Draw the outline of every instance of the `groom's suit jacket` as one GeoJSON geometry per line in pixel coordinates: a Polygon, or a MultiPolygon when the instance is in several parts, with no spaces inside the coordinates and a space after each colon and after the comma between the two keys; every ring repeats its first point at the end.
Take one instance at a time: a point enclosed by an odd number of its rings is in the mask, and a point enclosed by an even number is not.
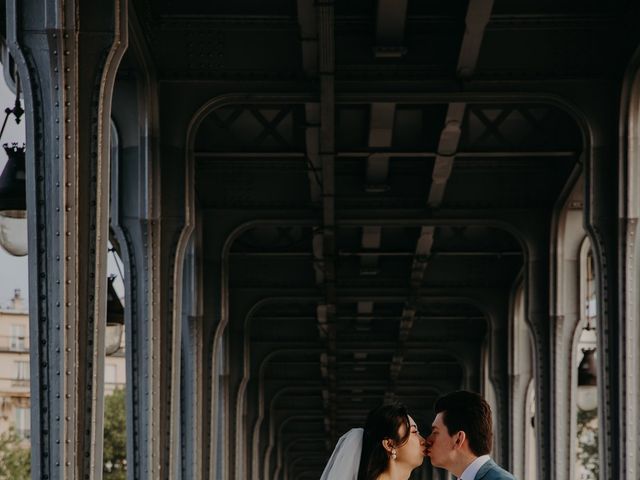
{"type": "Polygon", "coordinates": [[[515,477],[511,474],[497,465],[493,460],[488,460],[480,469],[475,476],[475,480],[515,480],[515,477]]]}

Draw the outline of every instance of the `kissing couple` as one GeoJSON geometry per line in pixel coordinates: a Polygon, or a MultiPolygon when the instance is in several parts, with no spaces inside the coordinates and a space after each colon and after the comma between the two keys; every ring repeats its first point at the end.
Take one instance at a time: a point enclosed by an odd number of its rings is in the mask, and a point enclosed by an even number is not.
{"type": "Polygon", "coordinates": [[[425,456],[429,457],[433,466],[446,469],[460,480],[516,480],[511,474],[497,465],[489,456],[493,439],[491,410],[487,402],[478,394],[466,391],[457,391],[441,397],[436,401],[434,409],[435,416],[430,432],[426,438],[421,435],[415,422],[402,404],[383,405],[369,412],[364,428],[354,428],[340,438],[319,480],[407,480],[413,470],[422,465],[425,456]]]}

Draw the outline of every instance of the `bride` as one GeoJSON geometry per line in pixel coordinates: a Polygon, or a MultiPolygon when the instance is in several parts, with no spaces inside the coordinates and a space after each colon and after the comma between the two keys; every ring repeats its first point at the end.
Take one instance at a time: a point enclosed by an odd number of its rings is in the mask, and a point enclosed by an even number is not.
{"type": "Polygon", "coordinates": [[[425,440],[419,433],[416,423],[408,414],[406,408],[400,404],[391,404],[378,407],[369,413],[364,428],[354,428],[340,438],[325,468],[320,480],[407,480],[413,470],[422,464],[425,454],[425,440]]]}

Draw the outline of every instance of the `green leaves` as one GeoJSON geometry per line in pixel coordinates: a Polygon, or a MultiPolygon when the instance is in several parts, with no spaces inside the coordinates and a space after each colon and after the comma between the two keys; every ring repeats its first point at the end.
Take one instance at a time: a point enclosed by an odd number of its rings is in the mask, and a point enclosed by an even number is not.
{"type": "Polygon", "coordinates": [[[18,435],[12,426],[8,431],[0,435],[0,480],[30,480],[30,456],[31,452],[28,443],[18,435]]]}

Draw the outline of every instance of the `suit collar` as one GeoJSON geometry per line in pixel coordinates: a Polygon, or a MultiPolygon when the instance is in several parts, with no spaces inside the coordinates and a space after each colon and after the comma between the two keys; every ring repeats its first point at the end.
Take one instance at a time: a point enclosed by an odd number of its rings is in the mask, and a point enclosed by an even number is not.
{"type": "Polygon", "coordinates": [[[494,461],[490,459],[480,468],[475,477],[475,480],[481,480],[492,468],[496,466],[495,462],[492,462],[494,461]]]}

